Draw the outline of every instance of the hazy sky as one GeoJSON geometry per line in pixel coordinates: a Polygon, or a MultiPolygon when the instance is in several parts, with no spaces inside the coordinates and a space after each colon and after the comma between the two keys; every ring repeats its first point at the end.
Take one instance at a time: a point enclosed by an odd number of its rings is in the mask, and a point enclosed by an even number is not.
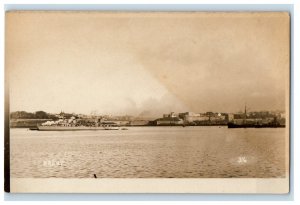
{"type": "Polygon", "coordinates": [[[285,13],[243,13],[175,13],[171,14],[163,13],[118,13],[54,12],[16,13],[6,13],[6,70],[9,75],[10,111],[23,110],[33,112],[39,110],[50,112],[72,112],[89,114],[92,110],[102,114],[158,115],[172,111],[179,112],[189,111],[200,112],[212,111],[221,112],[234,112],[242,110],[246,101],[251,110],[267,110],[284,109],[286,100],[289,68],[289,16],[285,13]]]}

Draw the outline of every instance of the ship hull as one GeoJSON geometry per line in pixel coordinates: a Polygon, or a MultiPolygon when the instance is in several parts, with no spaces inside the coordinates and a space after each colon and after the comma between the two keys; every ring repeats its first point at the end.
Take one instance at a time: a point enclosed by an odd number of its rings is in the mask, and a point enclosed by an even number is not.
{"type": "Polygon", "coordinates": [[[105,130],[105,128],[103,127],[86,127],[82,126],[76,127],[58,126],[38,126],[37,129],[39,131],[77,131],[94,130],[105,130]]]}
{"type": "Polygon", "coordinates": [[[265,124],[267,125],[263,125],[247,124],[240,124],[228,123],[228,128],[284,128],[285,126],[285,125],[269,124],[271,125],[265,124]]]}

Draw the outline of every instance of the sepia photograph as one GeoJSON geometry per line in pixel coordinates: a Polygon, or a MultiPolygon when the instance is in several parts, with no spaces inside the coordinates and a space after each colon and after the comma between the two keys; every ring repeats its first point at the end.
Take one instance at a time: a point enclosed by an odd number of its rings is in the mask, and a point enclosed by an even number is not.
{"type": "Polygon", "coordinates": [[[9,174],[10,192],[105,193],[116,193],[120,192],[137,193],[289,193],[290,99],[290,16],[288,12],[131,12],[67,11],[7,11],[5,17],[5,99],[7,116],[6,145],[9,174]]]}

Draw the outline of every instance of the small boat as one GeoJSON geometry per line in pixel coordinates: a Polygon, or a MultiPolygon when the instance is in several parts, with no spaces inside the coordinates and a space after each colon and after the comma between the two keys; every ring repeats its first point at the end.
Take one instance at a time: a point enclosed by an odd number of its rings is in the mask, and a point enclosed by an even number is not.
{"type": "Polygon", "coordinates": [[[39,130],[38,127],[30,127],[29,130],[39,130]]]}

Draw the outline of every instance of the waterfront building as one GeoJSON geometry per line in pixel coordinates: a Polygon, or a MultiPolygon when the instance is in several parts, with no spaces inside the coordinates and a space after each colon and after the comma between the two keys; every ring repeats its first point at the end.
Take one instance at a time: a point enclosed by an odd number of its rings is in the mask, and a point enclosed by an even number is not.
{"type": "Polygon", "coordinates": [[[177,117],[163,117],[165,118],[160,118],[156,120],[155,119],[156,125],[183,125],[183,120],[177,117]]]}

